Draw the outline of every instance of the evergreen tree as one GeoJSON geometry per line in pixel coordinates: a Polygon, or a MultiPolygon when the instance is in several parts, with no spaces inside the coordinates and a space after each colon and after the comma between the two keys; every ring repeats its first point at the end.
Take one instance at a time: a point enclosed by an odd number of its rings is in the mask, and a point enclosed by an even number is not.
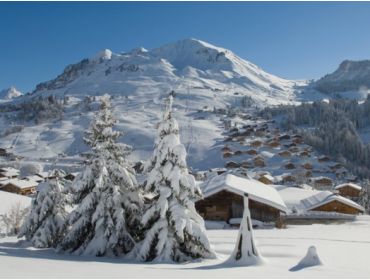
{"type": "Polygon", "coordinates": [[[63,192],[63,182],[60,176],[60,171],[54,171],[53,178],[39,184],[37,189],[37,193],[35,197],[32,201],[31,208],[28,216],[22,226],[18,238],[25,236],[26,240],[31,241],[34,247],[41,248],[55,247],[61,239],[65,231],[65,222],[67,215],[66,208],[66,200],[65,195],[63,192]]]}
{"type": "Polygon", "coordinates": [[[87,131],[85,141],[93,150],[88,164],[83,171],[74,181],[71,186],[72,202],[77,205],[68,218],[69,229],[58,250],[79,254],[100,256],[105,255],[119,255],[128,253],[135,246],[137,235],[135,225],[138,224],[142,202],[135,176],[134,171],[128,164],[125,158],[129,150],[128,146],[116,143],[120,134],[112,129],[115,122],[112,116],[109,97],[103,96],[101,109],[87,131]]]}
{"type": "Polygon", "coordinates": [[[195,211],[194,200],[201,197],[201,192],[195,181],[194,177],[188,173],[186,161],[186,152],[184,146],[180,143],[178,122],[172,117],[172,96],[170,96],[167,105],[163,118],[158,128],[158,134],[154,152],[151,159],[147,162],[145,170],[148,174],[145,191],[151,193],[153,198],[148,208],[142,218],[142,223],[147,230],[146,234],[139,247],[137,255],[140,260],[149,261],[173,261],[180,262],[196,258],[210,258],[215,256],[206,235],[203,218],[195,211]]]}

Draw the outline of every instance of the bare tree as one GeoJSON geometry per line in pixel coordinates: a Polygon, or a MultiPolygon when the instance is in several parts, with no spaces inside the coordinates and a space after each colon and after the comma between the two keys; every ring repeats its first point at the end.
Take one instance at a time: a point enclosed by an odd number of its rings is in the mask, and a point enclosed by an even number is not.
{"type": "Polygon", "coordinates": [[[3,232],[7,235],[17,235],[19,232],[21,226],[27,214],[28,210],[28,208],[23,207],[20,202],[13,204],[12,206],[8,212],[8,213],[0,215],[0,225],[5,228],[5,232],[3,232]]]}

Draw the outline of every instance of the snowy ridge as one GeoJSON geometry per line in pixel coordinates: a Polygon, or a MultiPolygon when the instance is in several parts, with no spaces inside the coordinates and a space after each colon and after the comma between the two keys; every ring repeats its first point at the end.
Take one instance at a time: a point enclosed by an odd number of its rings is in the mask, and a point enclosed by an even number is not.
{"type": "Polygon", "coordinates": [[[323,77],[314,83],[313,86],[316,89],[321,92],[330,94],[335,93],[350,93],[353,95],[358,94],[366,96],[370,87],[370,60],[364,60],[356,61],[346,60],[341,63],[336,71],[323,77]]]}
{"type": "MultiPolygon", "coordinates": [[[[117,128],[125,133],[122,140],[134,147],[133,160],[145,159],[149,156],[153,146],[155,130],[155,126],[159,121],[163,107],[162,101],[170,91],[175,90],[174,107],[174,114],[180,125],[181,141],[185,144],[189,157],[189,165],[194,168],[207,168],[220,166],[222,163],[217,146],[222,134],[220,117],[214,114],[200,111],[210,111],[215,108],[220,109],[242,106],[246,98],[250,98],[257,107],[295,102],[295,87],[299,82],[282,79],[267,73],[255,65],[238,57],[230,51],[195,39],[187,39],[148,51],[141,47],[122,53],[114,53],[106,49],[92,57],[66,67],[56,79],[38,84],[32,94],[19,98],[11,102],[30,102],[41,96],[46,97],[52,95],[61,99],[69,98],[63,110],[63,118],[57,121],[50,119],[39,124],[27,123],[18,133],[7,133],[0,140],[0,147],[11,148],[13,153],[30,159],[39,160],[41,154],[43,158],[54,158],[59,154],[75,156],[88,150],[82,139],[81,131],[85,130],[93,115],[99,101],[99,97],[107,93],[111,95],[114,113],[118,120],[117,128]],[[97,96],[95,103],[85,107],[83,103],[87,96],[97,96]]],[[[10,124],[0,113],[0,128],[7,130],[10,124]]]]}

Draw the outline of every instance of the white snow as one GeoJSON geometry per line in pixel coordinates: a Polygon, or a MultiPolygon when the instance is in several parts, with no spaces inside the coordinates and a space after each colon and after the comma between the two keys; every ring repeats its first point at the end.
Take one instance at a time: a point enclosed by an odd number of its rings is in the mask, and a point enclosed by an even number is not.
{"type": "Polygon", "coordinates": [[[2,180],[0,184],[0,189],[4,186],[8,184],[11,184],[15,186],[20,189],[25,189],[35,187],[38,185],[38,182],[37,182],[30,180],[24,180],[16,179],[16,178],[14,179],[2,180]]]}
{"type": "Polygon", "coordinates": [[[268,262],[266,265],[254,267],[220,267],[221,263],[230,255],[233,250],[238,230],[212,230],[206,231],[211,242],[219,256],[219,259],[183,264],[171,264],[131,263],[120,258],[96,257],[86,257],[57,254],[50,250],[33,249],[24,243],[17,243],[17,238],[8,238],[0,239],[0,258],[1,276],[5,278],[120,278],[211,278],[318,278],[368,278],[370,274],[369,258],[370,246],[370,216],[362,216],[353,222],[327,225],[319,224],[310,225],[290,226],[286,229],[266,229],[253,231],[255,239],[260,252],[268,262]],[[308,267],[297,271],[288,271],[299,262],[307,249],[312,245],[316,247],[322,261],[325,265],[308,267]]]}
{"type": "Polygon", "coordinates": [[[322,265],[322,263],[317,253],[317,250],[315,246],[310,246],[305,256],[304,257],[297,265],[290,269],[290,271],[295,271],[303,269],[307,267],[322,265]]]}
{"type": "Polygon", "coordinates": [[[0,190],[0,215],[5,214],[11,209],[11,207],[19,203],[20,203],[22,207],[26,208],[26,207],[30,206],[31,200],[31,198],[26,196],[16,194],[3,191],[0,190]]]}
{"type": "Polygon", "coordinates": [[[256,180],[248,178],[243,178],[227,173],[222,174],[214,177],[200,186],[202,190],[204,198],[210,196],[220,191],[225,190],[235,193],[242,196],[247,193],[251,199],[261,203],[266,204],[285,212],[287,211],[287,207],[277,191],[272,187],[264,184],[256,180]]]}
{"type": "Polygon", "coordinates": [[[0,91],[0,101],[3,100],[10,100],[16,97],[23,95],[23,93],[19,91],[13,86],[9,87],[11,88],[5,89],[0,91]]]}

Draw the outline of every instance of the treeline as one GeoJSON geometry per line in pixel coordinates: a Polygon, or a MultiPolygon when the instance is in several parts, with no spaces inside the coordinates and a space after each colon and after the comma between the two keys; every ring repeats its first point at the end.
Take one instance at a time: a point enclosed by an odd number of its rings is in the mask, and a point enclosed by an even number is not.
{"type": "Polygon", "coordinates": [[[0,113],[4,113],[6,118],[11,122],[20,122],[33,121],[37,124],[42,122],[46,120],[55,119],[62,119],[64,110],[65,99],[61,99],[51,95],[46,97],[40,96],[26,101],[21,103],[10,103],[4,104],[0,106],[0,113]]]}
{"type": "Polygon", "coordinates": [[[286,130],[290,130],[302,134],[305,142],[319,150],[321,152],[332,156],[339,162],[343,164],[350,170],[362,178],[370,178],[370,145],[363,142],[358,132],[358,130],[367,126],[370,124],[370,97],[360,105],[357,100],[340,99],[332,100],[329,102],[322,102],[304,103],[299,106],[281,106],[273,108],[267,108],[261,111],[261,117],[270,118],[280,116],[279,121],[282,128],[286,130]]]}

